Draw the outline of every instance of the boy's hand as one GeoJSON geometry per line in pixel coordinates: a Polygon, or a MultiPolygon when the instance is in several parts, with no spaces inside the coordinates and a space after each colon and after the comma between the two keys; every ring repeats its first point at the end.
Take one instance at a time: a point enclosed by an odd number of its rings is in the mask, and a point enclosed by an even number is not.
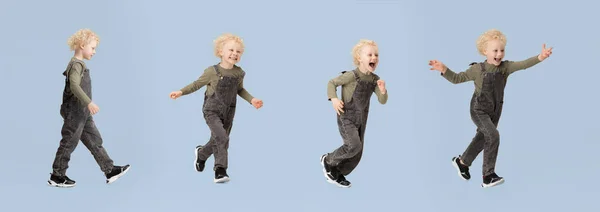
{"type": "Polygon", "coordinates": [[[549,57],[552,53],[552,49],[553,49],[552,47],[548,49],[546,49],[546,44],[543,44],[543,46],[542,51],[540,55],[538,55],[538,59],[541,61],[542,61],[549,57]]]}
{"type": "Polygon", "coordinates": [[[182,96],[182,91],[173,91],[175,92],[171,92],[169,96],[171,97],[169,98],[176,99],[182,96]]]}
{"type": "Polygon", "coordinates": [[[381,94],[385,94],[386,93],[385,82],[385,81],[380,79],[380,80],[377,81],[377,84],[381,92],[381,94]]]}
{"type": "Polygon", "coordinates": [[[333,105],[333,107],[337,114],[340,115],[340,113],[341,113],[345,112],[343,111],[343,107],[344,103],[340,100],[336,98],[332,98],[331,100],[333,105]]]}
{"type": "Polygon", "coordinates": [[[255,98],[254,97],[251,101],[251,104],[257,109],[261,108],[263,105],[263,101],[259,99],[255,98]]]}
{"type": "Polygon", "coordinates": [[[431,70],[435,70],[440,71],[443,75],[446,72],[447,68],[444,64],[437,60],[430,60],[429,63],[430,66],[433,66],[429,69],[431,70]]]}
{"type": "Polygon", "coordinates": [[[88,107],[88,111],[89,110],[91,115],[95,115],[98,111],[99,113],[99,108],[95,103],[91,102],[92,103],[89,103],[87,107],[88,107]]]}

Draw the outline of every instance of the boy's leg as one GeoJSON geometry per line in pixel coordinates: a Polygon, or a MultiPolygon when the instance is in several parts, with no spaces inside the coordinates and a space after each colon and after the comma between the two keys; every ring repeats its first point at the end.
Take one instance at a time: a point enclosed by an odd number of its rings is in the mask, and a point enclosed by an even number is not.
{"type": "Polygon", "coordinates": [[[210,152],[207,150],[203,150],[206,149],[211,148],[214,155],[215,160],[215,164],[214,169],[221,168],[227,168],[227,159],[228,155],[226,146],[228,146],[229,138],[222,119],[216,114],[206,114],[206,122],[211,132],[211,139],[207,145],[200,151],[201,155],[206,157],[205,153],[210,152]]]}
{"type": "MultiPolygon", "coordinates": [[[[211,132],[211,136],[208,142],[198,150],[198,159],[206,161],[213,153],[213,148],[203,148],[212,146],[214,141],[214,137],[211,132]]],[[[230,135],[231,130],[232,126],[232,122],[227,123],[227,121],[226,119],[223,123],[225,130],[226,128],[227,135],[230,135]]]]}
{"type": "Polygon", "coordinates": [[[337,167],[341,174],[345,176],[349,175],[355,169],[359,163],[362,157],[362,151],[361,151],[353,157],[346,161],[339,164],[337,167]]]}
{"type": "Polygon", "coordinates": [[[343,145],[327,155],[325,162],[331,166],[335,167],[343,163],[359,154],[362,150],[363,146],[361,140],[359,130],[356,125],[349,120],[344,118],[338,117],[338,127],[344,143],[343,145]]]}
{"type": "Polygon", "coordinates": [[[477,125],[478,129],[483,135],[485,141],[483,144],[484,155],[483,162],[483,167],[482,172],[483,176],[487,176],[495,173],[495,165],[499,146],[500,138],[498,130],[496,128],[496,124],[492,120],[489,115],[482,112],[477,111],[473,111],[473,122],[477,125]]]}
{"type": "Polygon", "coordinates": [[[53,175],[58,176],[65,176],[68,168],[68,164],[70,160],[71,155],[77,146],[83,131],[85,123],[85,118],[79,117],[69,116],[65,116],[64,122],[63,126],[61,130],[62,138],[56,153],[55,159],[52,166],[53,170],[53,175]]]}
{"type": "Polygon", "coordinates": [[[366,126],[366,124],[364,124],[358,128],[359,137],[360,139],[360,143],[361,147],[359,152],[353,157],[340,164],[339,163],[338,170],[339,170],[341,174],[346,176],[350,174],[357,166],[362,158],[364,146],[364,137],[366,126]]]}
{"type": "MultiPolygon", "coordinates": [[[[476,134],[467,148],[461,156],[460,159],[464,165],[471,166],[472,162],[475,160],[479,153],[484,150],[485,138],[484,134],[481,132],[479,128],[478,128],[476,134]]],[[[499,120],[492,117],[492,123],[494,124],[494,128],[498,129],[497,128],[499,120]]]]}
{"type": "Polygon", "coordinates": [[[485,142],[484,134],[481,132],[479,128],[478,127],[476,135],[473,138],[471,142],[463,153],[460,157],[460,161],[465,165],[470,167],[472,163],[476,158],[481,151],[483,151],[485,142]]]}
{"type": "Polygon", "coordinates": [[[81,138],[82,143],[84,144],[93,156],[102,171],[106,174],[112,171],[113,167],[113,160],[108,156],[107,152],[103,146],[102,147],[103,142],[102,138],[98,130],[92,117],[90,116],[86,121],[81,138]]]}

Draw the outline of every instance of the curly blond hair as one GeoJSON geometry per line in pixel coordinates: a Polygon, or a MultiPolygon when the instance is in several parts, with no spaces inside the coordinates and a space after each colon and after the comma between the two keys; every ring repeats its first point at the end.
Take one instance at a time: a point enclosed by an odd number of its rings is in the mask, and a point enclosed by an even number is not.
{"type": "Polygon", "coordinates": [[[503,33],[496,29],[492,29],[483,33],[478,39],[476,43],[477,49],[481,55],[485,55],[485,51],[487,47],[487,43],[492,40],[500,40],[505,46],[507,41],[506,37],[503,33]]]}
{"type": "Polygon", "coordinates": [[[376,48],[378,48],[377,44],[374,41],[366,39],[361,39],[353,48],[351,53],[353,57],[353,62],[355,66],[359,66],[359,64],[360,54],[363,47],[367,45],[370,45],[376,48]]]}
{"type": "Polygon", "coordinates": [[[80,29],[75,33],[68,39],[67,43],[70,48],[71,51],[73,51],[80,47],[81,45],[85,45],[89,43],[93,40],[95,40],[99,45],[100,41],[98,35],[91,30],[89,29],[80,29]]]}
{"type": "Polygon", "coordinates": [[[240,44],[243,50],[245,48],[243,40],[238,36],[234,35],[230,33],[225,33],[223,34],[214,40],[214,46],[215,44],[214,52],[215,56],[220,58],[221,57],[220,54],[219,54],[222,49],[224,44],[228,41],[233,40],[240,44]]]}

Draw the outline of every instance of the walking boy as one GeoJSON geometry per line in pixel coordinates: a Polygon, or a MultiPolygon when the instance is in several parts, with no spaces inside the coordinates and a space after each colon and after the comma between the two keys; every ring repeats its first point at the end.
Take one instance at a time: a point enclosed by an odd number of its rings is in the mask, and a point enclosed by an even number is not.
{"type": "Polygon", "coordinates": [[[130,167],[129,165],[121,166],[115,166],[102,145],[103,141],[92,117],[99,111],[99,107],[92,101],[92,88],[90,72],[83,60],[89,60],[95,55],[97,46],[99,42],[99,38],[95,33],[88,29],[81,29],[69,38],[68,43],[71,50],[75,52],[66,69],[63,75],[66,76],[65,85],[60,113],[64,120],[64,122],[61,132],[62,136],[53,165],[53,172],[48,182],[49,186],[62,187],[72,187],[76,185],[76,182],[67,176],[66,172],[71,155],[80,140],[89,150],[104,173],[106,177],[106,183],[110,184],[126,173],[130,167]]]}

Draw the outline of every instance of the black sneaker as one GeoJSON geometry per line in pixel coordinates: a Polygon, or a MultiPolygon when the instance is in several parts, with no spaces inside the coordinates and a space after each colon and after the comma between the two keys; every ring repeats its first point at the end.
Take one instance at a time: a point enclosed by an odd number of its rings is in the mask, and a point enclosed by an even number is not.
{"type": "Polygon", "coordinates": [[[195,149],[195,167],[196,171],[201,172],[203,171],[205,167],[205,162],[207,161],[201,160],[200,160],[198,156],[199,156],[199,152],[203,147],[202,145],[198,145],[195,149]]]}
{"type": "Polygon", "coordinates": [[[344,175],[343,174],[339,174],[337,180],[336,179],[336,184],[340,187],[344,188],[348,188],[351,187],[351,183],[347,180],[346,179],[344,175]]]}
{"type": "Polygon", "coordinates": [[[323,173],[328,183],[337,184],[336,182],[339,174],[338,175],[334,168],[330,166],[330,165],[326,163],[326,158],[328,155],[329,154],[325,154],[321,156],[320,161],[322,168],[323,173]]]}
{"type": "Polygon", "coordinates": [[[59,176],[52,174],[49,180],[48,181],[48,185],[55,187],[66,188],[70,188],[75,186],[76,184],[76,182],[68,177],[66,176],[59,176]]]}
{"type": "Polygon", "coordinates": [[[505,182],[503,178],[498,176],[496,173],[493,173],[489,175],[483,177],[483,181],[482,186],[483,188],[487,188],[499,185],[505,182]]]}
{"type": "Polygon", "coordinates": [[[126,173],[127,173],[130,168],[130,165],[127,165],[123,166],[114,166],[111,172],[110,172],[106,174],[105,175],[107,179],[106,182],[107,184],[111,184],[112,183],[118,179],[126,173]]]}
{"type": "Polygon", "coordinates": [[[469,167],[461,163],[460,155],[457,157],[453,157],[452,160],[452,164],[457,170],[460,177],[465,180],[469,180],[471,177],[469,171],[469,167]]]}
{"type": "Polygon", "coordinates": [[[229,177],[226,172],[226,169],[220,167],[215,170],[215,175],[214,182],[217,183],[225,183],[229,181],[229,177]]]}

